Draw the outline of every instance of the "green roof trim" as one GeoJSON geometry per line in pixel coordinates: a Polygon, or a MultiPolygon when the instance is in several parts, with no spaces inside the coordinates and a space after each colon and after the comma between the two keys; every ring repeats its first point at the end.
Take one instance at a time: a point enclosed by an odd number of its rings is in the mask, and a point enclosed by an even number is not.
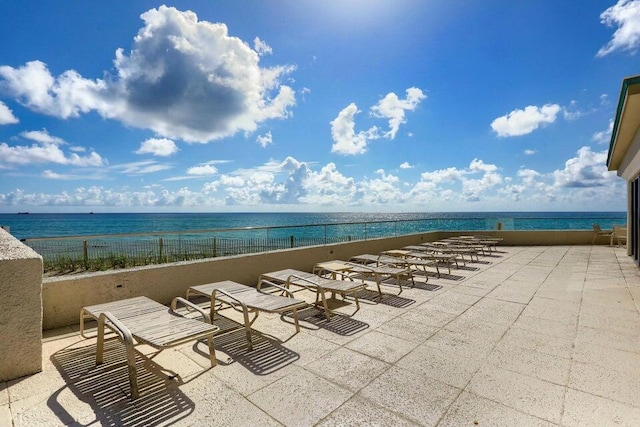
{"type": "Polygon", "coordinates": [[[618,133],[621,118],[623,109],[626,102],[626,98],[628,91],[629,86],[636,85],[640,84],[640,75],[633,76],[623,79],[621,90],[616,111],[609,148],[607,160],[607,167],[609,167],[615,143],[618,133]]]}

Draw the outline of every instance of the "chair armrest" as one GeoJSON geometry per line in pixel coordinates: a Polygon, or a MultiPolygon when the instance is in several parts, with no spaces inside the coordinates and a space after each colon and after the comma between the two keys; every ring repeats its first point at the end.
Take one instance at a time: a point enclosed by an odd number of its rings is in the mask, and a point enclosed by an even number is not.
{"type": "Polygon", "coordinates": [[[172,312],[176,312],[178,302],[182,304],[186,307],[197,311],[201,314],[203,318],[206,323],[212,324],[210,316],[200,307],[184,298],[180,297],[176,297],[172,300],[171,307],[172,312]]]}
{"type": "Polygon", "coordinates": [[[248,308],[244,302],[243,302],[226,291],[222,289],[214,289],[212,293],[212,302],[215,301],[216,296],[217,292],[227,297],[233,301],[229,303],[234,309],[236,309],[237,304],[241,306],[243,312],[248,313],[248,308]]]}
{"type": "Polygon", "coordinates": [[[111,313],[107,311],[103,311],[100,315],[98,319],[98,331],[102,328],[107,327],[117,334],[127,345],[133,345],[133,337],[129,329],[116,317],[111,313]]]}
{"type": "MultiPolygon", "coordinates": [[[[294,297],[292,292],[284,287],[267,280],[262,279],[259,283],[260,284],[265,283],[285,293],[290,297],[292,298],[294,297]]],[[[257,291],[267,294],[269,293],[264,291],[258,287],[257,291]]]]}

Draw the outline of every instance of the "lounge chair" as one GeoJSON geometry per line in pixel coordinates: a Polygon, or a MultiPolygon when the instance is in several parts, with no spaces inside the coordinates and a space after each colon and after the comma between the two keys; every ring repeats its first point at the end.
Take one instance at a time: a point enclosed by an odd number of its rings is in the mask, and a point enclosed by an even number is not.
{"type": "Polygon", "coordinates": [[[427,267],[436,267],[436,273],[439,277],[439,270],[437,264],[437,262],[428,260],[413,258],[406,258],[399,255],[394,256],[384,253],[378,254],[380,255],[367,254],[363,254],[351,257],[349,261],[366,265],[385,266],[400,268],[410,268],[413,272],[420,271],[424,274],[426,281],[428,281],[430,271],[427,270],[427,267]]]}
{"type": "Polygon", "coordinates": [[[269,284],[273,283],[283,285],[289,290],[292,285],[316,293],[315,305],[320,306],[320,300],[326,317],[329,321],[331,317],[331,312],[328,307],[326,293],[330,291],[333,299],[336,294],[340,294],[344,299],[346,295],[350,295],[354,298],[356,306],[356,312],[360,307],[357,292],[366,289],[366,284],[350,281],[329,279],[321,277],[315,274],[293,269],[286,269],[262,274],[259,279],[257,287],[259,291],[264,283],[269,284]]]}
{"type": "Polygon", "coordinates": [[[98,321],[97,334],[96,364],[101,364],[103,360],[105,333],[105,328],[111,329],[124,344],[126,349],[131,394],[134,399],[139,397],[134,346],[134,340],[140,344],[146,344],[157,349],[162,350],[196,340],[207,338],[211,367],[216,365],[215,351],[213,341],[214,334],[219,331],[218,327],[210,324],[210,320],[206,312],[183,298],[177,297],[173,300],[170,308],[146,297],[137,297],[123,300],[90,306],[82,308],[80,312],[80,332],[82,337],[89,338],[85,333],[85,322],[88,318],[98,321]],[[200,313],[204,321],[194,319],[181,316],[175,313],[178,302],[200,313]]]}
{"type": "Polygon", "coordinates": [[[402,291],[402,285],[405,283],[411,285],[411,288],[415,286],[411,269],[403,267],[379,266],[366,265],[348,261],[337,260],[315,264],[313,272],[321,276],[330,275],[334,279],[341,275],[343,280],[347,278],[352,279],[358,278],[362,279],[363,283],[366,278],[373,278],[376,284],[378,293],[381,299],[384,295],[381,289],[381,284],[391,278],[395,278],[395,282],[399,288],[398,296],[402,291]]]}
{"type": "Polygon", "coordinates": [[[460,259],[464,262],[461,257],[459,258],[458,254],[445,253],[441,252],[437,252],[435,249],[420,245],[411,245],[401,248],[405,250],[412,252],[417,252],[423,257],[427,258],[446,265],[448,269],[449,274],[451,274],[451,268],[452,264],[455,264],[456,268],[459,268],[458,259],[460,259]]]}
{"type": "Polygon", "coordinates": [[[592,223],[593,230],[594,232],[592,240],[592,244],[595,244],[596,239],[601,236],[606,237],[610,239],[610,245],[614,244],[613,243],[613,230],[605,230],[601,229],[600,225],[596,223],[594,223],[593,225],[592,223]]]}
{"type": "MultiPolygon", "coordinates": [[[[189,287],[186,296],[187,300],[194,295],[204,296],[210,298],[210,318],[213,322],[217,306],[225,305],[243,314],[244,326],[249,350],[253,350],[251,335],[251,327],[257,318],[260,312],[281,314],[287,312],[292,312],[297,333],[300,329],[296,310],[308,306],[305,301],[293,298],[293,294],[288,290],[274,283],[266,282],[265,283],[289,296],[287,297],[273,294],[248,286],[227,280],[213,283],[189,287]],[[249,314],[253,314],[251,321],[249,314]]],[[[232,329],[226,333],[237,329],[232,329]]]]}
{"type": "Polygon", "coordinates": [[[612,233],[610,239],[610,245],[612,246],[615,239],[615,241],[617,246],[620,247],[621,243],[626,246],[627,240],[627,230],[626,226],[620,226],[614,225],[612,233]]]}

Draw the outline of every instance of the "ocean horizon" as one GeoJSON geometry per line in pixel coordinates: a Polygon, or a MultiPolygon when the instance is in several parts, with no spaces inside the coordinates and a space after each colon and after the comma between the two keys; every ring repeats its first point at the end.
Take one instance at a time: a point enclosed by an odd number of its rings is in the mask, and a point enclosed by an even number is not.
{"type": "Polygon", "coordinates": [[[149,233],[183,233],[191,231],[274,227],[299,227],[329,224],[369,223],[395,222],[412,224],[411,230],[494,230],[499,222],[505,230],[566,229],[591,229],[594,222],[605,228],[611,228],[613,224],[626,224],[626,212],[615,211],[595,212],[424,212],[402,213],[364,212],[299,213],[290,212],[172,213],[0,213],[0,226],[8,226],[12,235],[19,239],[149,233]]]}

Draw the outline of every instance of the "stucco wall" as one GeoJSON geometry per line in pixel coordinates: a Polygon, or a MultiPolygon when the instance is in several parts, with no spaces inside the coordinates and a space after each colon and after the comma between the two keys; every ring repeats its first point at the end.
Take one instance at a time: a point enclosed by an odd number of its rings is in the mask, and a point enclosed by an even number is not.
{"type": "Polygon", "coordinates": [[[24,245],[0,227],[0,287],[2,294],[0,301],[0,382],[17,378],[38,372],[42,370],[42,318],[43,314],[42,293],[42,277],[43,265],[41,256],[30,248],[24,245]]]}

